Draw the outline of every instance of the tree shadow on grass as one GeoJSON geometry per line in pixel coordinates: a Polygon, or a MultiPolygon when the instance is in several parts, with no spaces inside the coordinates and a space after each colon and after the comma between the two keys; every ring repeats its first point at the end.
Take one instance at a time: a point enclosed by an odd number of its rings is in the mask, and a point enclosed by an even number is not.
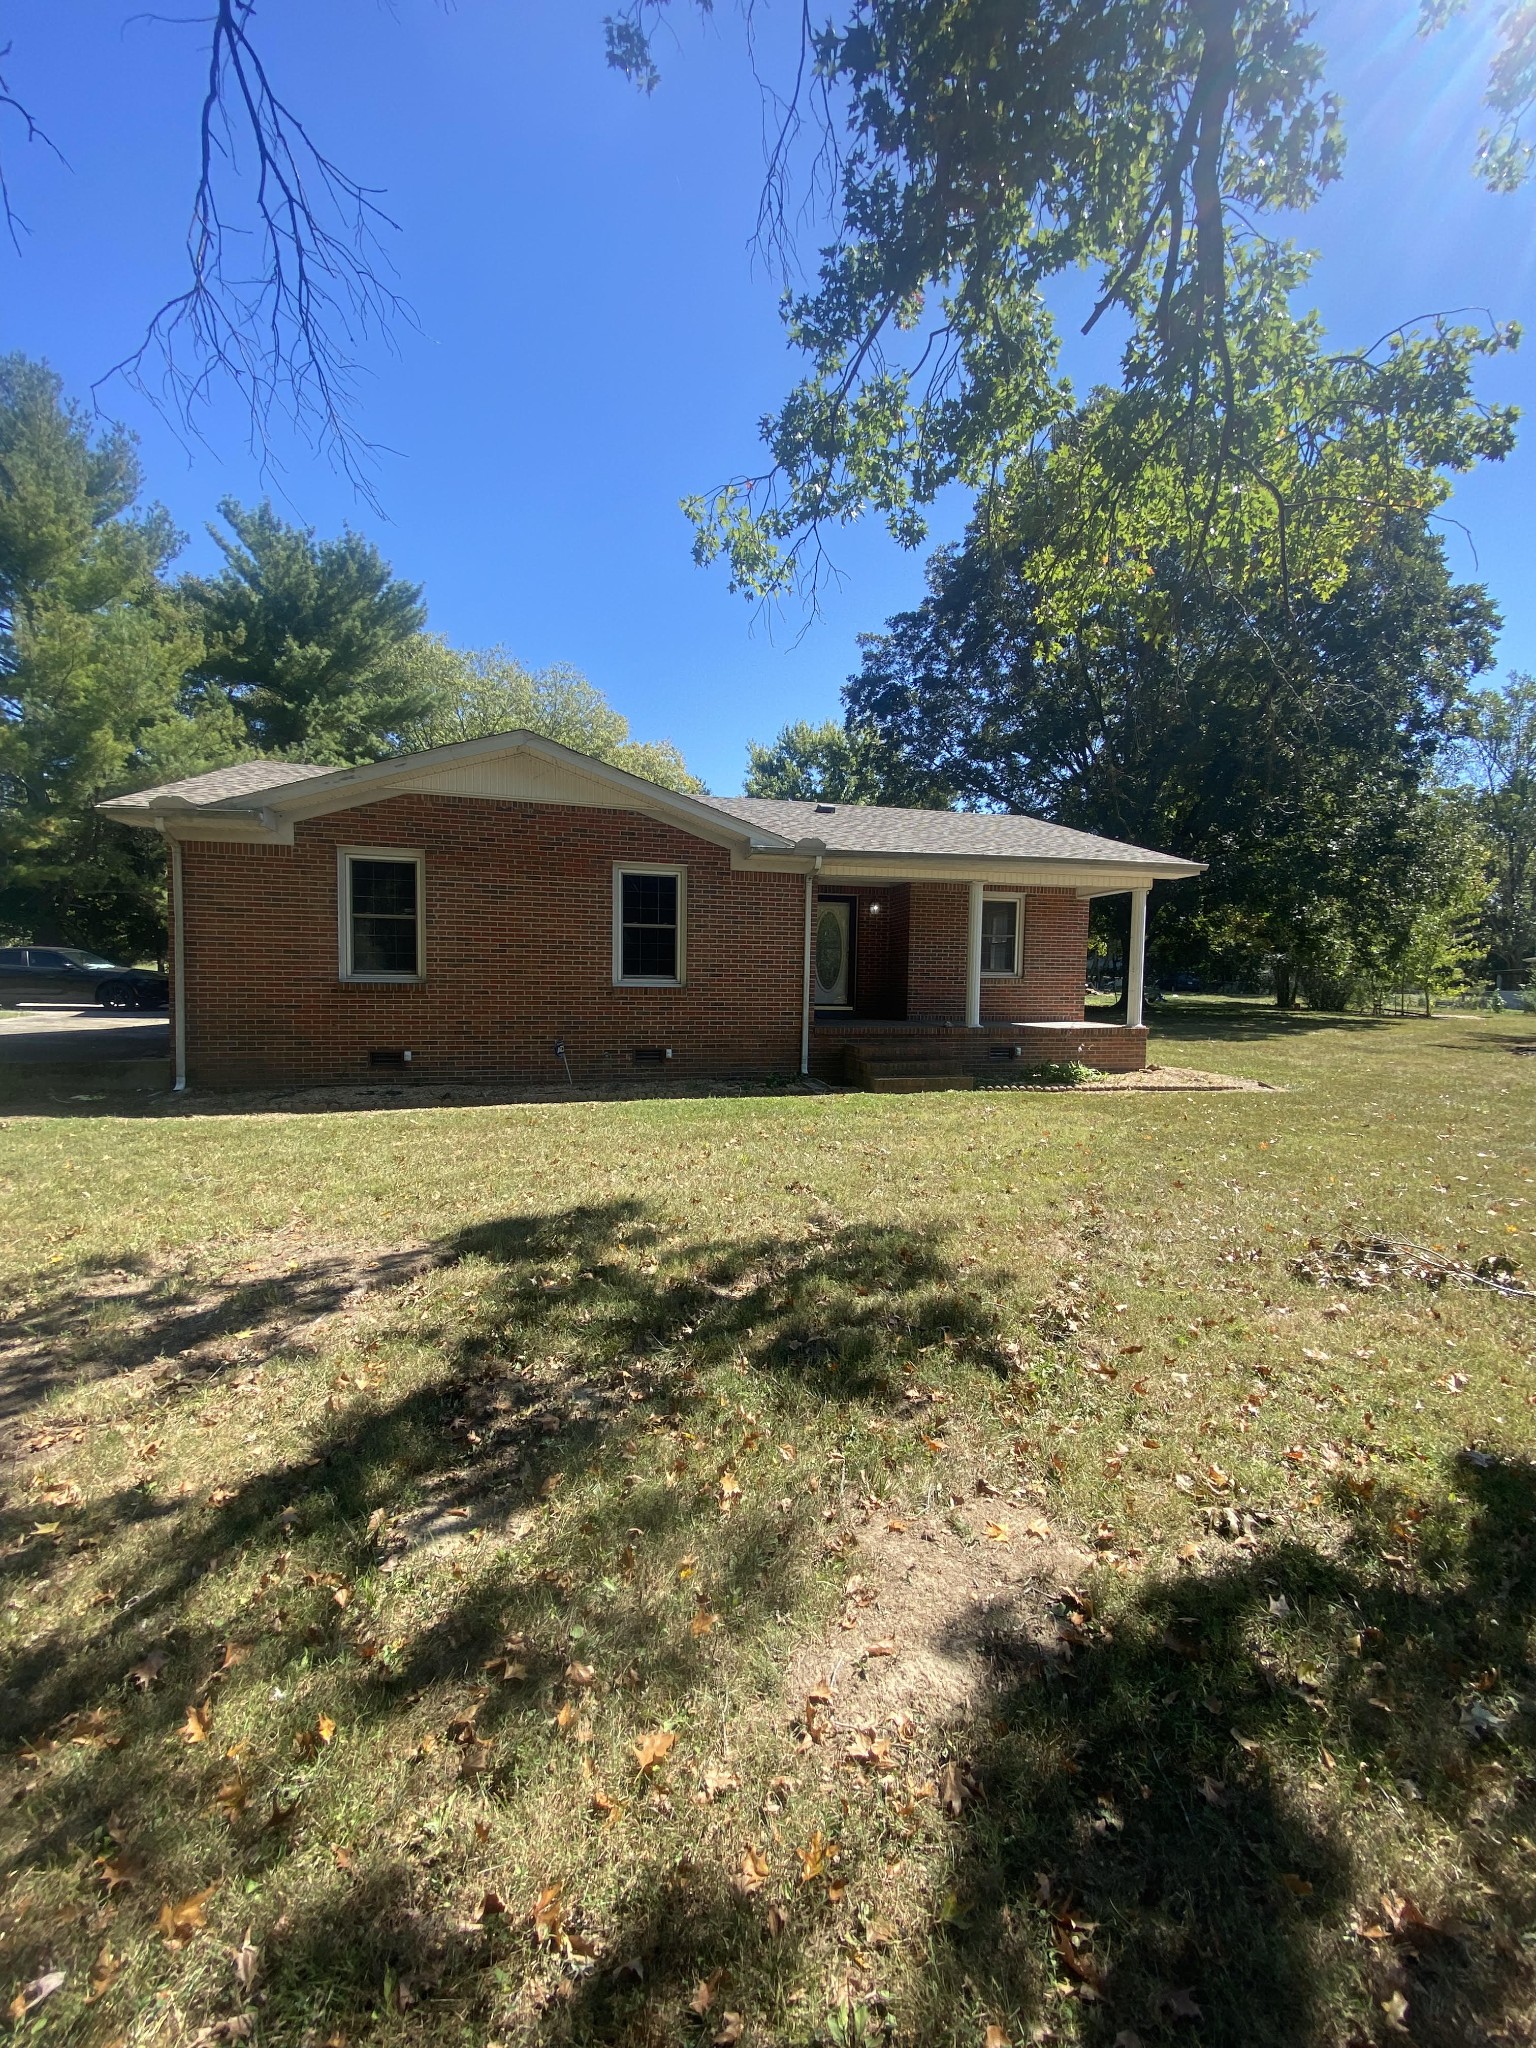
{"type": "Polygon", "coordinates": [[[1064,1596],[1061,1641],[1028,1660],[1014,1643],[993,1710],[968,1733],[977,1797],[967,1809],[954,1860],[959,1906],[937,1956],[917,2034],[935,2029],[968,1983],[980,2008],[1007,2026],[1040,2024],[1071,1995],[1080,2039],[1108,2045],[1122,2032],[1246,2048],[1301,2048],[1336,2040],[1418,2041],[1422,2048],[1528,2036],[1533,1970],[1519,1939],[1536,1909],[1531,1715],[1520,1708],[1535,1601],[1536,1469],[1487,1459],[1454,1475],[1475,1503],[1468,1531],[1423,1527],[1413,1577],[1380,1558],[1403,1550],[1402,1504],[1347,1496],[1355,1534],[1335,1557],[1293,1539],[1106,1603],[1064,1596]]]}
{"type": "Polygon", "coordinates": [[[1236,1007],[1225,1004],[1202,1009],[1181,1001],[1176,1005],[1161,1004],[1148,1013],[1152,1048],[1162,1043],[1226,1041],[1241,1044],[1308,1036],[1320,1032],[1382,1033],[1402,1020],[1347,1013],[1311,1011],[1281,1011],[1271,1006],[1236,1007]]]}
{"type": "MultiPolygon", "coordinates": [[[[298,1454],[190,1497],[173,1493],[171,1470],[47,1511],[57,1525],[39,1536],[35,1501],[14,1495],[0,1512],[0,1553],[19,1586],[63,1567],[100,1578],[99,1606],[50,1625],[45,1606],[0,1657],[0,1701],[24,1748],[10,1781],[8,1866],[26,1877],[76,1866],[90,1892],[121,1849],[138,1870],[121,1901],[129,1920],[203,1888],[212,1858],[225,1886],[263,1883],[307,1846],[310,1784],[328,1763],[315,1737],[315,1696],[354,1742],[417,1726],[424,1698],[436,1716],[435,1798],[461,1783],[460,1758],[492,1796],[550,1768],[557,1711],[572,1702],[573,1626],[590,1642],[615,1727],[674,1720],[718,1675],[712,1630],[756,1642],[773,1616],[797,1611],[819,1543],[820,1502],[800,1487],[782,1499],[776,1448],[745,1420],[715,1449],[721,1400],[703,1375],[724,1366],[754,1399],[808,1416],[828,1402],[857,1411],[899,1396],[913,1374],[939,1365],[1006,1371],[996,1289],[956,1270],[936,1232],[811,1224],[802,1234],[708,1241],[661,1228],[639,1202],[617,1202],[497,1221],[433,1247],[408,1270],[421,1285],[373,1292],[333,1394],[298,1454]],[[707,1547],[710,1631],[692,1631],[693,1593],[679,1594],[677,1556],[707,1547]],[[219,1731],[241,1698],[264,1707],[262,1742],[220,1755],[219,1731]],[[395,1343],[430,1368],[397,1394],[368,1362],[395,1343]],[[405,1639],[391,1642],[398,1587],[417,1597],[405,1639]],[[199,1702],[212,1713],[212,1739],[183,1725],[199,1702]],[[744,1473],[739,1500],[722,1483],[732,1460],[744,1473]]],[[[369,1863],[378,1938],[354,1942],[355,1968],[324,1963],[352,1894],[338,1870],[299,1957],[301,1912],[272,1944],[272,2026],[309,2003],[355,2024],[388,1996],[378,1972],[444,1984],[458,1967],[483,1969],[487,1940],[421,1915],[421,1873],[386,1857],[369,1863]]],[[[137,1295],[122,1341],[123,1370],[166,1355],[189,1310],[176,1289],[137,1295]]],[[[273,1322],[337,1298],[329,1269],[307,1264],[260,1281],[273,1322]]],[[[222,1328],[248,1309],[239,1282],[194,1312],[222,1328]]],[[[27,1933],[15,1944],[15,1967],[51,1968],[60,1943],[27,1933]]],[[[174,1367],[174,1392],[217,1401],[226,1363],[195,1381],[174,1367]]],[[[113,1370],[113,1350],[85,1334],[83,1377],[113,1370]]],[[[68,1377],[72,1328],[58,1303],[47,1309],[68,1377]]]]}

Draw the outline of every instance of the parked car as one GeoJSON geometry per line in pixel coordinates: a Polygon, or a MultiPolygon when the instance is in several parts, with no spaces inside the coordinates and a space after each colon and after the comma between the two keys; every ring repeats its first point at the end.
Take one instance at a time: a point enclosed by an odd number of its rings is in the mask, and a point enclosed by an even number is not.
{"type": "Polygon", "coordinates": [[[151,1009],[166,1005],[168,998],[167,977],[152,970],[125,968],[90,951],[66,947],[0,947],[0,1005],[19,1002],[98,1004],[114,1010],[151,1009]]]}

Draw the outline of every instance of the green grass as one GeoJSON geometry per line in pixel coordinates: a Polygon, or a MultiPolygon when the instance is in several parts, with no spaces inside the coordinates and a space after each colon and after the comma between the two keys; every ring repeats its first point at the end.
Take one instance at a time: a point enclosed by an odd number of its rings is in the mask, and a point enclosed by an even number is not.
{"type": "Polygon", "coordinates": [[[1361,1293],[1315,1287],[1290,1269],[1313,1240],[1383,1236],[1536,1269],[1536,1064],[1521,1017],[1378,1023],[1181,1003],[1155,1023],[1154,1057],[1279,1083],[1286,1093],[745,1098],[353,1113],[0,1117],[0,1406],[10,1459],[0,1513],[0,1999],[62,1970],[64,1985],[15,2024],[16,2038],[106,2044],[254,2038],[332,2048],[373,2042],[1306,2044],[1532,2039],[1536,1303],[1416,1280],[1361,1293]],[[1014,1572],[979,1644],[992,1678],[952,1722],[936,1713],[920,1670],[896,1715],[860,1734],[859,1690],[899,1684],[931,1557],[932,1594],[1014,1572]],[[806,1703],[803,1676],[825,1640],[843,1674],[830,1702],[806,1703]],[[896,1658],[863,1655],[875,1622],[895,1614],[896,1658]],[[919,1558],[886,1584],[890,1522],[919,1558]]]}

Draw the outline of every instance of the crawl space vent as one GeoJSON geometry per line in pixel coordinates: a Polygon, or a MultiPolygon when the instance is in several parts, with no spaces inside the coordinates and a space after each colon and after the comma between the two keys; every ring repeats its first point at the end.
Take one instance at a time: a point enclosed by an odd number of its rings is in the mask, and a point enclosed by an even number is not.
{"type": "Polygon", "coordinates": [[[371,1048],[368,1053],[368,1060],[370,1068],[404,1068],[412,1063],[412,1054],[410,1050],[399,1048],[371,1048]]]}

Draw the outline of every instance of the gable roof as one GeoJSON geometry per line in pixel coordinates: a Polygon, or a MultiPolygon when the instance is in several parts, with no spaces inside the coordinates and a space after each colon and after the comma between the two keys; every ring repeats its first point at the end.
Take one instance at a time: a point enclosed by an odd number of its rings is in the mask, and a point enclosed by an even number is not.
{"type": "Polygon", "coordinates": [[[260,758],[111,799],[100,807],[114,813],[129,809],[151,811],[206,807],[229,800],[279,790],[308,778],[325,777],[337,771],[324,766],[260,758]]]}
{"type": "Polygon", "coordinates": [[[191,837],[232,837],[291,843],[295,822],[413,792],[550,802],[573,802],[636,810],[733,848],[733,859],[800,868],[829,861],[848,871],[909,861],[919,872],[943,873],[998,861],[1012,870],[1059,864],[1102,886],[1131,887],[1121,876],[1172,879],[1201,872],[1200,863],[1010,813],[963,813],[866,805],[689,795],[669,790],[529,731],[511,731],[343,769],[274,759],[248,762],[107,800],[98,808],[120,822],[191,837]]]}
{"type": "Polygon", "coordinates": [[[1173,856],[1012,813],[984,813],[768,799],[710,797],[712,805],[791,842],[818,840],[829,855],[896,855],[977,859],[1100,861],[1123,865],[1178,866],[1194,872],[1197,866],[1173,856]]]}

